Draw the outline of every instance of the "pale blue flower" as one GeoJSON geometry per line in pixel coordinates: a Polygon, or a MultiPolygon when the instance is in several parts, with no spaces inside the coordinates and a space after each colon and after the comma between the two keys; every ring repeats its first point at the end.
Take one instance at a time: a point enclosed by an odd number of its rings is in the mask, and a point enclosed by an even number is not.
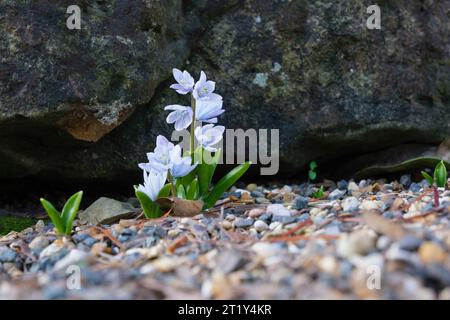
{"type": "Polygon", "coordinates": [[[173,110],[167,117],[166,122],[170,124],[175,123],[175,129],[176,131],[180,131],[186,129],[192,123],[193,117],[193,112],[191,107],[178,105],[169,105],[164,108],[164,110],[173,110]]]}
{"type": "Polygon", "coordinates": [[[222,114],[226,110],[222,109],[223,105],[223,100],[197,100],[196,105],[196,115],[195,113],[196,120],[205,122],[210,123],[217,123],[217,117],[222,114]]]}
{"type": "Polygon", "coordinates": [[[160,172],[155,170],[151,170],[147,173],[145,169],[143,172],[144,180],[144,184],[138,186],[137,190],[142,192],[146,194],[152,201],[156,200],[161,190],[164,186],[167,178],[167,171],[160,172]]]}
{"type": "Polygon", "coordinates": [[[180,94],[185,95],[188,93],[193,91],[193,89],[195,82],[194,78],[186,71],[182,71],[178,69],[174,68],[173,71],[173,75],[177,83],[170,86],[170,88],[175,90],[176,92],[180,94]]]}
{"type": "Polygon", "coordinates": [[[160,172],[169,170],[170,166],[170,152],[174,149],[174,144],[161,135],[160,134],[157,138],[157,143],[154,152],[147,153],[147,158],[148,156],[149,163],[143,163],[139,164],[140,168],[148,172],[150,172],[152,169],[160,172]]]}
{"type": "Polygon", "coordinates": [[[202,70],[199,81],[195,84],[193,91],[193,97],[197,100],[222,100],[222,97],[219,95],[214,93],[215,87],[215,82],[207,80],[206,75],[202,70]]]}
{"type": "Polygon", "coordinates": [[[197,127],[195,130],[195,136],[198,142],[207,150],[214,153],[217,149],[213,146],[222,140],[223,135],[225,128],[224,126],[214,126],[213,124],[209,124],[202,127],[197,127]]]}
{"type": "Polygon", "coordinates": [[[182,157],[182,151],[180,146],[178,145],[177,144],[171,152],[170,157],[171,166],[170,170],[171,174],[174,178],[180,178],[185,176],[191,172],[193,170],[194,170],[197,165],[197,163],[196,162],[193,166],[192,164],[192,160],[190,156],[184,157],[182,157]]]}

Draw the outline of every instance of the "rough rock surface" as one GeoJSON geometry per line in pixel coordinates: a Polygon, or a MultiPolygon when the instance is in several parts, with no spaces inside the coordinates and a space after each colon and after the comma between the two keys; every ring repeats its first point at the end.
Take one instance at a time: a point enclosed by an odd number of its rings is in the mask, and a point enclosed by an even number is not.
{"type": "Polygon", "coordinates": [[[82,32],[65,30],[65,2],[57,6],[44,1],[0,2],[0,140],[0,177],[4,178],[55,173],[62,179],[119,178],[137,170],[136,163],[143,160],[158,134],[169,133],[170,128],[163,122],[166,114],[162,109],[166,104],[187,101],[179,100],[168,88],[171,67],[186,68],[196,74],[202,69],[217,82],[217,91],[224,96],[226,112],[221,120],[230,128],[271,128],[280,130],[281,174],[299,173],[312,158],[321,162],[339,160],[408,143],[437,145],[450,135],[450,58],[449,1],[434,2],[412,1],[379,1],[382,12],[382,30],[368,30],[366,25],[368,1],[273,1],[269,0],[229,1],[226,5],[221,1],[117,1],[106,4],[99,1],[81,6],[85,15],[82,32]]]}

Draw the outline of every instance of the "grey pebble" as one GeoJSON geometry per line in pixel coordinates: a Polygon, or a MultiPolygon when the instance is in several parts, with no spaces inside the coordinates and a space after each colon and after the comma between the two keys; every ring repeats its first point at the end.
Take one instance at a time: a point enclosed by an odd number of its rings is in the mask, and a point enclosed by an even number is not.
{"type": "Polygon", "coordinates": [[[248,219],[236,219],[235,223],[234,221],[234,226],[237,228],[246,228],[252,226],[254,222],[254,220],[250,218],[246,218],[248,219]]]}
{"type": "Polygon", "coordinates": [[[14,262],[17,257],[17,253],[13,250],[8,247],[4,246],[2,247],[0,247],[0,262],[4,263],[7,262],[14,262]]]}

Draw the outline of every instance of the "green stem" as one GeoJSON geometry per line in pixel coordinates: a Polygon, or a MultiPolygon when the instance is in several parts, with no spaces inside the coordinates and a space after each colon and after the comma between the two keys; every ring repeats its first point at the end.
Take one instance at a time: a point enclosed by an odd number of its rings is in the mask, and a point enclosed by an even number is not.
{"type": "Polygon", "coordinates": [[[175,184],[175,180],[174,179],[170,173],[169,171],[167,178],[171,185],[171,192],[173,197],[176,197],[177,196],[177,192],[175,184]]]}

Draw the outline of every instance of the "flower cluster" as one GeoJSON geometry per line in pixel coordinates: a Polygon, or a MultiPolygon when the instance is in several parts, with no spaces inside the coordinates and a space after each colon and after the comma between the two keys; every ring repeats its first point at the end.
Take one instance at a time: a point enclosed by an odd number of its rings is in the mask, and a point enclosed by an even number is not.
{"type": "MultiPolygon", "coordinates": [[[[205,72],[201,71],[200,78],[196,83],[189,72],[173,69],[173,75],[177,83],[169,87],[181,95],[192,94],[192,106],[174,105],[167,106],[163,109],[171,111],[166,120],[168,124],[174,124],[175,130],[179,131],[186,129],[190,126],[195,127],[195,121],[210,123],[202,127],[200,126],[193,130],[195,137],[200,145],[210,152],[218,151],[213,147],[222,139],[225,127],[221,126],[213,126],[218,121],[217,117],[226,111],[223,108],[223,98],[219,95],[215,93],[215,82],[207,79],[205,72]]],[[[152,200],[156,200],[160,191],[164,186],[166,180],[182,178],[194,170],[198,163],[192,164],[192,157],[182,157],[182,151],[180,146],[172,143],[163,136],[157,136],[157,142],[154,151],[147,154],[149,163],[142,163],[138,165],[144,172],[144,185],[139,185],[138,190],[144,193],[152,200]]]]}

